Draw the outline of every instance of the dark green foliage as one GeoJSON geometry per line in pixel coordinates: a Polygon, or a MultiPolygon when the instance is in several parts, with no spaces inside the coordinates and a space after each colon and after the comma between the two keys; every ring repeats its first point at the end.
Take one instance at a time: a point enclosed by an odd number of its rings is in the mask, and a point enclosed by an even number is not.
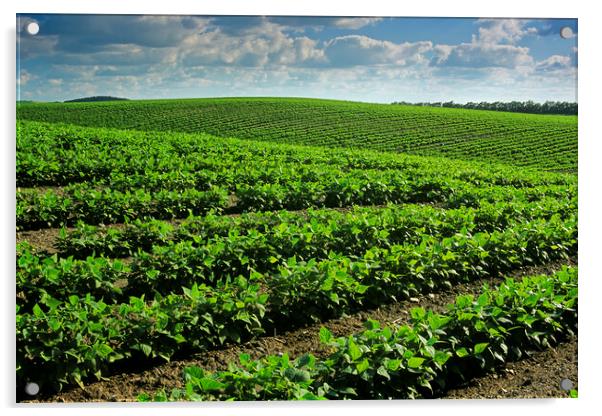
{"type": "Polygon", "coordinates": [[[287,356],[269,356],[253,361],[246,355],[240,356],[240,365],[230,365],[228,370],[210,373],[195,367],[187,368],[184,373],[186,388],[173,390],[168,396],[163,390],[154,395],[140,394],[139,401],[192,400],[289,400],[322,399],[399,399],[429,397],[441,394],[451,384],[466,380],[521,357],[530,350],[546,348],[575,333],[577,329],[577,268],[565,268],[551,276],[526,277],[520,282],[510,279],[495,289],[484,287],[480,296],[459,296],[446,313],[438,314],[419,308],[411,309],[411,324],[398,327],[381,327],[377,321],[366,321],[366,330],[354,335],[335,339],[327,329],[321,328],[320,340],[332,348],[332,353],[321,362],[310,355],[304,355],[291,362],[287,356]]]}

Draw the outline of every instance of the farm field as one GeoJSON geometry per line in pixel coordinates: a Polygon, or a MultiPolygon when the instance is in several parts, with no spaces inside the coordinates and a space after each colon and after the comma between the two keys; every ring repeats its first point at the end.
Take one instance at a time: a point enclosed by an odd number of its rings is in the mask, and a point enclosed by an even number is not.
{"type": "Polygon", "coordinates": [[[18,105],[17,116],[22,120],[70,123],[84,126],[155,131],[195,133],[208,133],[217,136],[315,146],[354,148],[429,156],[442,156],[457,159],[509,164],[515,166],[574,173],[577,169],[577,116],[540,115],[446,108],[422,107],[297,98],[221,98],[216,99],[156,100],[80,103],[26,103],[18,105]]]}
{"type": "MultiPolygon", "coordinates": [[[[434,398],[461,391],[467,382],[556,348],[571,348],[577,336],[577,118],[301,99],[240,99],[21,104],[17,110],[16,213],[17,241],[17,385],[21,392],[28,381],[41,385],[41,401],[264,400],[434,398]]],[[[568,397],[560,389],[554,397],[568,397]]]]}

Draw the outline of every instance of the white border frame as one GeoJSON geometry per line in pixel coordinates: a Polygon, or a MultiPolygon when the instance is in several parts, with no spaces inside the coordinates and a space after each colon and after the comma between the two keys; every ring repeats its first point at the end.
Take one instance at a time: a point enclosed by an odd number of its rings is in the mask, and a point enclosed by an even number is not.
{"type": "Polygon", "coordinates": [[[147,415],[163,415],[166,411],[175,410],[182,415],[210,412],[214,414],[229,414],[242,411],[255,415],[280,414],[285,411],[290,415],[305,415],[309,413],[332,414],[336,411],[360,415],[373,408],[383,413],[418,412],[465,415],[467,411],[505,416],[509,412],[532,412],[562,415],[588,413],[596,407],[600,382],[600,316],[601,279],[596,272],[596,257],[599,253],[598,235],[602,232],[599,213],[602,209],[599,184],[601,159],[600,144],[602,140],[597,123],[601,95],[599,78],[600,66],[599,41],[602,37],[600,15],[596,13],[592,2],[563,1],[529,2],[522,0],[506,0],[499,2],[478,2],[470,0],[414,2],[397,2],[374,0],[360,2],[312,0],[289,2],[274,0],[243,0],[213,1],[175,0],[153,3],[146,0],[135,0],[116,2],[56,0],[52,2],[37,0],[23,0],[10,4],[3,3],[4,58],[2,68],[5,97],[2,101],[2,122],[4,130],[2,158],[3,179],[0,183],[5,201],[3,208],[1,261],[5,268],[1,322],[3,332],[1,382],[2,404],[9,414],[42,410],[49,415],[76,415],[119,411],[122,415],[139,414],[142,408],[147,415]],[[579,241],[580,278],[579,357],[579,399],[432,401],[299,403],[171,404],[86,404],[68,405],[54,404],[39,406],[15,405],[14,382],[15,342],[14,327],[14,253],[15,129],[15,13],[173,14],[387,16],[494,17],[567,17],[579,19],[579,214],[580,218],[579,241]]]}

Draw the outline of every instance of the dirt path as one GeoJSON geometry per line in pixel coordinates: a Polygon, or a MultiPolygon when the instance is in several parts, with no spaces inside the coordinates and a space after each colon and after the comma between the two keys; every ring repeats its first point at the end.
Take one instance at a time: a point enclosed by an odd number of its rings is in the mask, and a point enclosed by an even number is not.
{"type": "MultiPolygon", "coordinates": [[[[319,331],[322,326],[326,327],[336,336],[347,336],[362,330],[364,322],[368,319],[374,319],[386,324],[402,324],[408,321],[409,309],[419,306],[439,312],[443,312],[448,304],[454,301],[455,297],[461,294],[478,294],[486,282],[490,287],[498,284],[504,279],[497,277],[455,286],[452,290],[438,293],[427,294],[402,302],[391,304],[298,329],[285,333],[266,336],[238,345],[232,345],[198,354],[187,358],[149,368],[127,369],[122,373],[116,373],[105,380],[88,384],[85,390],[73,388],[52,396],[41,398],[40,401],[57,402],[110,401],[135,401],[138,394],[145,392],[153,392],[164,387],[168,391],[173,388],[182,387],[182,370],[189,366],[198,366],[211,371],[226,369],[229,362],[237,362],[240,353],[249,353],[254,359],[269,354],[287,353],[293,358],[308,352],[320,357],[326,356],[329,352],[319,341],[319,331]]],[[[538,274],[550,274],[557,270],[563,263],[553,263],[540,267],[529,267],[512,273],[516,277],[538,274]]]]}

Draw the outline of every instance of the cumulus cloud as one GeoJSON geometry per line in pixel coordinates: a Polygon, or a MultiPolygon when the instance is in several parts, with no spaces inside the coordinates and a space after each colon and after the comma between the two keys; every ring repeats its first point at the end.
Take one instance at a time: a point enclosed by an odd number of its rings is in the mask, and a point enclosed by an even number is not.
{"type": "Polygon", "coordinates": [[[480,19],[476,22],[479,24],[478,35],[473,41],[473,43],[479,43],[489,45],[493,45],[503,43],[514,44],[525,36],[531,34],[537,33],[537,29],[534,27],[526,27],[530,20],[518,19],[480,19]]]}
{"type": "Polygon", "coordinates": [[[264,20],[260,26],[247,28],[235,36],[229,31],[218,29],[202,33],[189,37],[181,46],[179,52],[180,58],[185,65],[195,66],[212,65],[237,65],[247,67],[261,67],[271,65],[308,65],[315,64],[324,60],[324,53],[318,46],[317,42],[307,37],[291,37],[284,32],[281,26],[264,20]]]}
{"type": "Polygon", "coordinates": [[[571,67],[572,63],[571,57],[563,55],[553,55],[543,60],[536,63],[536,69],[542,71],[550,71],[563,70],[571,67]]]}
{"type": "Polygon", "coordinates": [[[436,56],[432,62],[436,66],[469,67],[479,68],[486,67],[497,67],[514,68],[524,66],[531,66],[535,63],[533,59],[529,54],[529,48],[510,45],[498,44],[465,43],[457,45],[438,45],[434,47],[436,56]]]}
{"type": "Polygon", "coordinates": [[[525,36],[533,34],[537,31],[535,27],[527,27],[529,20],[517,19],[479,19],[476,23],[480,26],[477,34],[473,35],[471,42],[454,45],[439,44],[434,47],[435,56],[430,64],[440,66],[484,68],[488,67],[507,68],[520,68],[531,67],[535,64],[528,47],[517,46],[516,43],[525,36]]]}
{"type": "Polygon", "coordinates": [[[384,64],[405,65],[428,62],[424,55],[428,51],[432,50],[433,46],[432,42],[428,41],[424,41],[412,43],[407,42],[398,44],[388,41],[378,40],[362,35],[349,35],[334,38],[325,44],[325,54],[331,65],[338,66],[375,65],[384,64]]]}

